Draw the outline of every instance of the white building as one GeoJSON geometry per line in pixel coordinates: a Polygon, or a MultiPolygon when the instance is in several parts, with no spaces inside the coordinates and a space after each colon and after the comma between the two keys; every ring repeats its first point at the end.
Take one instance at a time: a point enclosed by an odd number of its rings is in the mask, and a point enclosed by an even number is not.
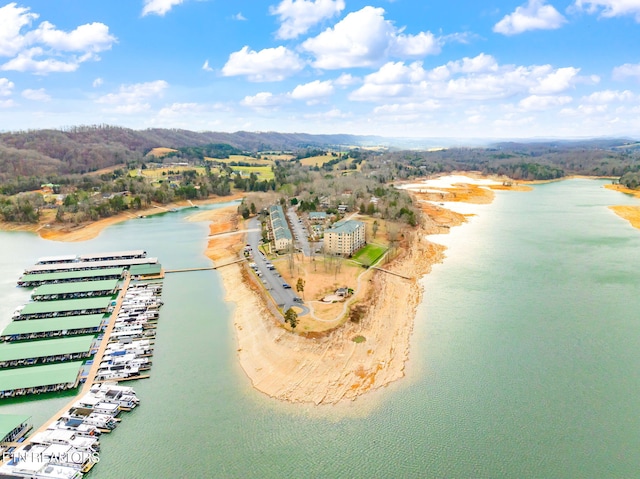
{"type": "Polygon", "coordinates": [[[325,230],[324,243],[327,253],[334,254],[340,254],[346,256],[350,256],[360,248],[365,245],[365,226],[363,222],[352,220],[338,221],[329,229],[325,230]]]}

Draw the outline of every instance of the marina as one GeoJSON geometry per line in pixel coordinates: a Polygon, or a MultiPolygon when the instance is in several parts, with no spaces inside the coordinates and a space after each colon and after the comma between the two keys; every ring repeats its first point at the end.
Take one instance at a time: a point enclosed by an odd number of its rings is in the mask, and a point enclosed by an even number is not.
{"type": "Polygon", "coordinates": [[[101,433],[113,431],[120,421],[120,412],[133,410],[140,402],[133,388],[118,385],[117,381],[147,378],[153,353],[153,339],[161,308],[162,282],[144,283],[139,278],[152,276],[162,278],[162,266],[154,259],[146,259],[146,252],[141,251],[43,257],[19,280],[19,286],[41,285],[32,292],[32,300],[14,312],[12,320],[0,336],[0,399],[64,391],[83,385],[77,396],[33,434],[25,438],[27,432],[25,418],[0,417],[0,426],[4,426],[6,451],[0,469],[0,475],[36,479],[80,479],[99,459],[100,444],[98,438],[101,433]],[[72,266],[90,263],[97,268],[78,270],[72,266]],[[111,268],[113,262],[121,263],[121,268],[111,268]],[[125,268],[134,268],[135,277],[129,272],[125,268]],[[33,272],[44,267],[48,272],[33,272]]]}

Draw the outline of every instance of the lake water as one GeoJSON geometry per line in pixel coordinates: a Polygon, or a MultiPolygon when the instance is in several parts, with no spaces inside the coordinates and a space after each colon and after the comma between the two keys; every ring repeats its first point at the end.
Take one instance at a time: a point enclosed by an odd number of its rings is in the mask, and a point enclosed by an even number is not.
{"type": "MultiPolygon", "coordinates": [[[[416,319],[407,377],[385,389],[344,406],[317,407],[284,404],[254,391],[238,364],[229,305],[224,303],[220,279],[214,270],[167,276],[150,380],[134,382],[142,406],[123,416],[122,424],[111,434],[102,436],[101,461],[89,475],[95,479],[150,478],[633,478],[640,472],[640,429],[637,418],[640,401],[640,271],[640,232],[606,208],[613,204],[640,204],[637,200],[602,188],[603,181],[571,180],[538,186],[530,193],[498,193],[494,204],[479,208],[479,215],[446,237],[447,259],[422,281],[426,291],[416,319]]],[[[0,233],[0,327],[7,323],[13,309],[29,298],[27,292],[14,286],[21,270],[41,256],[126,249],[145,249],[168,268],[209,265],[203,254],[206,244],[207,224],[185,222],[186,211],[134,220],[108,228],[95,240],[76,244],[47,242],[27,233],[0,233]]],[[[68,397],[3,404],[0,413],[28,413],[38,425],[66,403],[68,397]]]]}

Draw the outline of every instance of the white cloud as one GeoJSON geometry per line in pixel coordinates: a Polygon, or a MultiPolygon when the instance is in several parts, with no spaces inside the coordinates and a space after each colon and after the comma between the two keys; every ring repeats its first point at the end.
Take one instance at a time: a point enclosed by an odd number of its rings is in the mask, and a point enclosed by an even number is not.
{"type": "Polygon", "coordinates": [[[551,71],[546,75],[538,80],[538,84],[530,89],[531,93],[547,95],[562,92],[575,85],[580,68],[567,67],[551,71]]]}
{"type": "Polygon", "coordinates": [[[270,8],[270,14],[278,16],[281,23],[280,27],[277,32],[276,37],[282,39],[293,39],[307,32],[310,28],[324,20],[331,18],[337,15],[345,8],[345,4],[344,0],[282,0],[279,5],[270,8]]]}
{"type": "Polygon", "coordinates": [[[628,63],[614,68],[612,74],[613,78],[617,80],[623,80],[630,77],[640,80],[640,64],[630,64],[628,63]]]}
{"type": "Polygon", "coordinates": [[[202,67],[202,70],[211,72],[214,69],[209,65],[209,61],[207,58],[204,63],[202,67]]]}
{"type": "Polygon", "coordinates": [[[499,33],[506,35],[513,35],[532,30],[547,30],[560,28],[567,21],[553,6],[545,3],[545,0],[528,0],[527,4],[517,7],[513,13],[507,15],[494,26],[493,31],[499,33]]]}
{"type": "Polygon", "coordinates": [[[0,108],[10,108],[16,106],[17,106],[17,104],[14,100],[10,99],[6,99],[8,100],[0,100],[0,108]]]}
{"type": "Polygon", "coordinates": [[[294,89],[289,95],[292,99],[299,100],[304,100],[311,104],[317,103],[319,99],[327,97],[333,94],[334,88],[332,81],[322,81],[316,80],[309,83],[296,86],[294,89]]]}
{"type": "Polygon", "coordinates": [[[44,88],[39,89],[26,89],[22,91],[21,96],[29,100],[35,101],[46,102],[51,100],[51,98],[46,92],[44,88]]]}
{"type": "Polygon", "coordinates": [[[608,104],[616,102],[628,102],[635,101],[639,98],[628,90],[621,91],[609,90],[603,90],[592,93],[588,96],[584,97],[583,100],[589,103],[602,104],[608,104]]]}
{"type": "Polygon", "coordinates": [[[96,88],[100,87],[103,83],[104,82],[102,78],[98,77],[92,82],[92,86],[95,88],[96,88]]]}
{"type": "Polygon", "coordinates": [[[341,87],[345,87],[353,85],[359,82],[361,80],[347,73],[342,73],[333,83],[336,85],[341,87]]]}
{"type": "Polygon", "coordinates": [[[350,96],[351,100],[387,104],[391,98],[394,102],[420,103],[430,99],[447,99],[454,102],[461,102],[470,100],[487,101],[500,99],[518,95],[525,97],[530,95],[547,96],[560,93],[580,82],[590,82],[591,80],[578,76],[579,69],[571,67],[554,69],[551,65],[533,66],[498,65],[493,57],[483,54],[473,58],[467,58],[427,70],[418,62],[407,64],[403,62],[388,62],[377,71],[365,77],[363,85],[352,92],[350,96]]]}
{"type": "Polygon", "coordinates": [[[245,21],[248,19],[240,12],[239,12],[231,17],[235,20],[241,21],[245,21]]]}
{"type": "Polygon", "coordinates": [[[110,110],[117,113],[130,114],[147,111],[152,107],[147,101],[156,98],[161,97],[169,85],[165,80],[158,80],[157,81],[127,85],[121,85],[117,93],[111,93],[98,98],[96,102],[102,104],[111,105],[110,110]]]}
{"type": "Polygon", "coordinates": [[[143,17],[149,14],[154,14],[158,15],[163,16],[171,10],[174,6],[182,4],[185,0],[144,0],[144,4],[142,14],[143,17]]]}
{"type": "Polygon", "coordinates": [[[12,93],[13,89],[16,85],[11,81],[6,78],[0,78],[0,96],[10,96],[12,93]]]}
{"type": "Polygon", "coordinates": [[[30,71],[40,74],[44,74],[52,72],[68,72],[75,71],[81,63],[90,60],[99,60],[98,53],[109,49],[117,41],[116,37],[110,34],[109,27],[102,23],[97,22],[81,25],[69,32],[58,30],[54,25],[47,21],[43,21],[37,28],[24,32],[40,15],[30,12],[29,8],[17,7],[17,3],[11,3],[0,8],[0,57],[10,57],[8,61],[1,66],[2,70],[30,71]]]}
{"type": "Polygon", "coordinates": [[[14,58],[0,66],[0,69],[6,71],[32,72],[36,74],[45,74],[57,72],[72,72],[78,69],[80,62],[76,59],[70,59],[67,61],[62,61],[51,58],[38,59],[33,57],[43,57],[45,53],[42,48],[34,47],[20,53],[14,58]]]}
{"type": "Polygon", "coordinates": [[[421,57],[430,54],[439,53],[442,41],[436,38],[429,32],[422,32],[415,35],[404,34],[389,21],[384,18],[384,9],[367,6],[360,10],[350,13],[333,27],[327,29],[314,38],[310,38],[302,43],[302,48],[315,56],[314,67],[325,69],[334,69],[375,66],[385,61],[388,57],[405,58],[421,57]]]}
{"type": "Polygon", "coordinates": [[[538,95],[531,95],[521,100],[518,105],[523,111],[540,111],[565,105],[572,101],[572,97],[568,96],[538,95]]]}
{"type": "Polygon", "coordinates": [[[246,96],[241,102],[242,105],[247,106],[253,108],[261,108],[273,106],[277,106],[283,102],[283,99],[281,97],[274,95],[270,92],[260,92],[253,96],[246,96]]]}
{"type": "Polygon", "coordinates": [[[579,9],[584,10],[591,14],[599,12],[601,16],[609,18],[614,17],[628,15],[633,15],[636,21],[640,23],[640,1],[636,0],[576,0],[575,7],[579,9]]]}
{"type": "Polygon", "coordinates": [[[248,46],[244,46],[240,51],[232,53],[222,70],[223,76],[231,76],[246,75],[249,80],[254,82],[273,81],[280,81],[304,68],[304,64],[297,54],[282,46],[272,48],[264,49],[258,52],[250,50],[248,46]]]}

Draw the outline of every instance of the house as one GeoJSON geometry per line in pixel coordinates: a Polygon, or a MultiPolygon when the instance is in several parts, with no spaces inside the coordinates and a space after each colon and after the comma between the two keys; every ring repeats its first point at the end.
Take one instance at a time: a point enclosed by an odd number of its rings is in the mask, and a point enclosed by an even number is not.
{"type": "Polygon", "coordinates": [[[352,220],[345,220],[337,222],[330,228],[325,231],[324,238],[324,243],[326,251],[330,254],[339,254],[345,256],[350,256],[356,251],[365,245],[365,226],[363,222],[352,220]]]}
{"type": "Polygon", "coordinates": [[[327,220],[327,216],[326,212],[310,212],[309,214],[309,218],[310,222],[315,223],[323,223],[327,220]]]}

